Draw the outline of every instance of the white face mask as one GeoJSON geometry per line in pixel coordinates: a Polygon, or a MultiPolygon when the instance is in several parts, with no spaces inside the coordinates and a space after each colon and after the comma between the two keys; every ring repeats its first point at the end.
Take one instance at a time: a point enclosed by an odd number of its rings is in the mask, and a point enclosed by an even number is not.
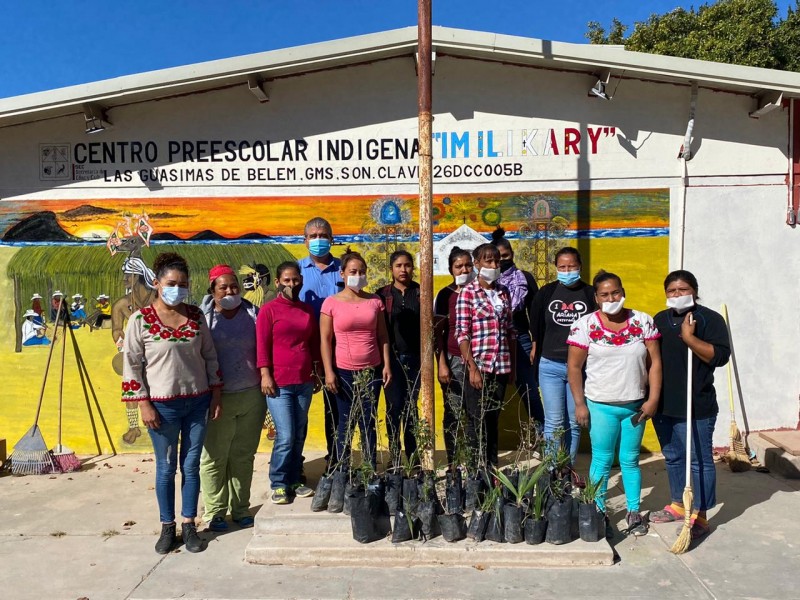
{"type": "Polygon", "coordinates": [[[469,283],[475,279],[476,274],[474,270],[473,270],[468,273],[457,275],[455,277],[455,281],[456,285],[461,286],[465,285],[469,283]]]}
{"type": "Polygon", "coordinates": [[[602,310],[605,314],[610,315],[615,315],[619,313],[622,309],[624,305],[625,301],[624,295],[619,301],[615,302],[602,302],[602,310]]]}
{"type": "Polygon", "coordinates": [[[241,294],[236,294],[234,295],[227,295],[221,298],[219,302],[220,307],[224,310],[233,310],[239,307],[242,301],[241,294]]]}
{"type": "Polygon", "coordinates": [[[353,276],[351,275],[346,277],[346,286],[356,291],[361,291],[365,286],[366,288],[367,280],[366,275],[353,276]]]}
{"type": "Polygon", "coordinates": [[[486,267],[480,269],[479,275],[483,279],[488,283],[492,283],[498,279],[501,273],[499,268],[494,269],[484,268],[486,267]]]}
{"type": "Polygon", "coordinates": [[[674,297],[668,297],[666,300],[666,306],[674,310],[679,314],[681,314],[687,311],[695,305],[693,296],[691,294],[674,297]]]}

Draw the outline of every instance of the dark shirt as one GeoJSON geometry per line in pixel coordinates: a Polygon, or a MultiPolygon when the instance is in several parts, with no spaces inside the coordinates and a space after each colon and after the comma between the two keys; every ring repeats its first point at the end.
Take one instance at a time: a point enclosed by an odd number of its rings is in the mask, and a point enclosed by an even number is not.
{"type": "Polygon", "coordinates": [[[532,338],[537,344],[537,356],[560,362],[566,362],[568,353],[566,341],[573,323],[583,316],[597,310],[592,286],[582,282],[576,288],[569,288],[557,281],[546,285],[536,294],[531,314],[531,330],[532,338]]]}
{"type": "MultiPolygon", "coordinates": [[[[696,323],[695,335],[700,339],[711,344],[714,348],[714,355],[709,365],[694,354],[692,359],[693,373],[693,417],[700,419],[711,417],[719,413],[714,386],[714,369],[727,363],[730,357],[730,347],[728,331],[723,318],[717,312],[697,304],[692,310],[696,323]]],[[[663,377],[661,396],[658,412],[674,418],[686,418],[687,366],[687,347],[680,337],[682,323],[685,315],[679,315],[670,309],[657,313],[653,320],[661,335],[661,350],[663,377]]]]}
{"type": "Polygon", "coordinates": [[[461,356],[459,345],[455,336],[455,326],[456,314],[455,307],[458,297],[458,293],[453,283],[439,291],[436,297],[434,311],[438,321],[437,332],[437,351],[441,352],[443,347],[450,356],[461,356]]]}
{"type": "Polygon", "coordinates": [[[515,331],[519,334],[528,334],[530,330],[530,315],[536,295],[538,291],[538,285],[534,277],[530,272],[520,270],[526,278],[528,289],[523,305],[512,313],[512,319],[515,331]]]}
{"type": "Polygon", "coordinates": [[[384,304],[391,346],[393,351],[399,354],[420,354],[420,333],[421,321],[420,316],[419,285],[413,282],[403,292],[392,284],[380,289],[378,293],[384,304]]]}

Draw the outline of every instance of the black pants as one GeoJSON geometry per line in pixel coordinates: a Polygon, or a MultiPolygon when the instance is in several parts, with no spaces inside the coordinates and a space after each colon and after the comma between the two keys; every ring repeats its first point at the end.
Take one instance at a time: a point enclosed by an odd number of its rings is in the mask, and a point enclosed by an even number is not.
{"type": "Polygon", "coordinates": [[[323,387],[324,420],[327,452],[325,459],[328,467],[336,465],[338,461],[336,444],[339,416],[339,414],[336,396],[323,387]]]}
{"type": "Polygon", "coordinates": [[[465,374],[464,399],[467,417],[466,435],[470,450],[472,467],[479,466],[491,467],[498,464],[498,455],[499,418],[503,403],[508,379],[508,374],[482,373],[483,383],[483,388],[479,390],[473,387],[469,381],[469,373],[465,374]]]}

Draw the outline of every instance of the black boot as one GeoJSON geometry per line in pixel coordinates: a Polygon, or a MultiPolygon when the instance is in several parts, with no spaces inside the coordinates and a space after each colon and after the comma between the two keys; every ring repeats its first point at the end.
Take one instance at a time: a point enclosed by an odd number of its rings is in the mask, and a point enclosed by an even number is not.
{"type": "Polygon", "coordinates": [[[168,554],[173,548],[175,543],[176,533],[176,523],[171,523],[169,524],[162,524],[162,528],[161,533],[155,547],[156,552],[160,554],[168,554]]]}
{"type": "Polygon", "coordinates": [[[201,552],[203,549],[203,540],[198,536],[196,526],[194,523],[182,523],[182,537],[184,545],[187,551],[194,553],[201,552]]]}

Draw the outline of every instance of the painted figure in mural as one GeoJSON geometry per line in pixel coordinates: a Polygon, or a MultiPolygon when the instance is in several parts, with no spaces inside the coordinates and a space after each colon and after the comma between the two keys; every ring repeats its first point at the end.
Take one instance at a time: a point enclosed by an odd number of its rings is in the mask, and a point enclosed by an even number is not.
{"type": "Polygon", "coordinates": [[[72,303],[70,304],[71,320],[71,327],[74,329],[78,329],[84,325],[87,317],[84,307],[85,307],[85,301],[82,294],[78,293],[72,296],[72,303]]]}
{"type": "Polygon", "coordinates": [[[510,243],[505,237],[505,231],[498,227],[492,234],[492,244],[496,246],[500,253],[500,266],[501,274],[498,282],[509,290],[511,298],[512,314],[517,343],[517,354],[518,360],[516,364],[515,385],[522,401],[526,408],[529,418],[541,426],[544,422],[544,415],[538,385],[537,365],[532,350],[533,346],[530,330],[530,313],[538,288],[535,278],[531,273],[517,268],[514,262],[514,251],[510,243]]]}
{"type": "Polygon", "coordinates": [[[488,242],[477,247],[472,254],[478,277],[463,287],[456,302],[456,318],[455,327],[461,355],[466,364],[467,374],[464,392],[464,402],[467,418],[466,435],[470,450],[469,463],[471,468],[482,467],[487,469],[498,464],[499,418],[510,374],[514,372],[516,360],[516,343],[511,310],[511,299],[508,289],[497,283],[501,273],[499,268],[500,254],[497,248],[488,242]]]}
{"type": "Polygon", "coordinates": [[[59,312],[59,305],[61,308],[61,321],[68,315],[68,308],[66,302],[64,302],[64,295],[61,290],[57,290],[51,295],[50,312],[49,314],[51,322],[55,322],[59,312]]]}
{"type": "Polygon", "coordinates": [[[259,263],[255,263],[250,265],[242,265],[239,270],[239,275],[242,276],[242,286],[244,290],[243,297],[257,307],[260,307],[267,302],[273,300],[276,296],[275,290],[270,287],[271,279],[271,275],[269,269],[266,265],[259,263]]]}
{"type": "Polygon", "coordinates": [[[647,534],[648,526],[640,514],[641,476],[639,457],[646,420],[654,416],[658,407],[662,381],[662,370],[659,343],[660,335],[649,314],[625,307],[625,291],[620,277],[601,270],[594,278],[595,302],[601,308],[574,321],[568,337],[568,378],[575,405],[576,420],[580,426],[589,428],[592,458],[589,474],[590,481],[599,484],[596,500],[599,511],[605,512],[605,498],[609,474],[617,452],[626,500],[628,533],[638,536],[647,534]]]}
{"type": "MultiPolygon", "coordinates": [[[[342,287],[341,262],[330,253],[334,238],[330,222],[320,217],[314,217],[305,224],[304,231],[304,242],[310,255],[298,261],[303,284],[300,294],[301,300],[311,305],[318,322],[322,305],[326,298],[338,293],[342,287]]],[[[325,431],[327,450],[325,459],[329,466],[335,463],[336,438],[339,419],[337,402],[334,394],[326,387],[323,391],[325,431]]]]}
{"type": "Polygon", "coordinates": [[[330,462],[345,469],[350,466],[350,446],[356,426],[360,429],[362,459],[375,469],[377,456],[376,413],[381,384],[386,388],[392,380],[390,349],[383,304],[377,295],[365,293],[367,268],[366,262],[360,254],[347,249],[341,260],[341,277],[346,283],[344,290],[325,299],[321,307],[320,321],[321,351],[325,372],[325,388],[336,397],[339,416],[336,445],[336,460],[330,462]],[[334,336],[336,341],[335,354],[333,344],[334,336]]]}
{"type": "Polygon", "coordinates": [[[557,280],[543,286],[535,297],[530,318],[530,327],[533,340],[531,354],[539,363],[539,383],[544,411],[544,435],[549,444],[549,451],[556,452],[559,443],[568,451],[573,465],[579,447],[581,430],[575,416],[575,405],[567,377],[568,336],[573,323],[596,309],[595,297],[593,287],[581,280],[581,255],[575,248],[564,247],[556,253],[554,262],[557,270],[557,280]],[[563,439],[557,440],[555,434],[563,430],[563,439]]]}
{"type": "Polygon", "coordinates": [[[22,333],[22,346],[50,345],[50,341],[45,334],[46,329],[39,316],[34,310],[30,309],[23,314],[22,333]]]}
{"type": "Polygon", "coordinates": [[[319,373],[320,353],[319,324],[311,306],[299,299],[303,282],[298,264],[294,262],[285,262],[277,267],[276,287],[279,292],[276,299],[264,305],[258,315],[257,330],[257,364],[261,373],[261,392],[265,394],[269,409],[275,421],[277,433],[270,460],[270,472],[271,502],[275,504],[288,504],[294,497],[310,497],[315,492],[303,482],[303,451],[308,429],[308,414],[313,394],[321,389],[319,373]]]}
{"type": "Polygon", "coordinates": [[[112,307],[107,294],[101,294],[96,297],[96,301],[93,313],[86,317],[86,323],[88,323],[90,327],[90,331],[102,328],[104,322],[111,322],[111,317],[112,307]]]}
{"type": "Polygon", "coordinates": [[[42,297],[39,293],[34,293],[31,298],[31,309],[36,315],[36,320],[41,324],[45,324],[45,315],[42,306],[42,297]]]}
{"type": "MultiPolygon", "coordinates": [[[[111,308],[112,337],[117,347],[121,351],[125,333],[126,322],[134,312],[151,304],[156,298],[156,292],[154,288],[155,274],[144,262],[141,255],[142,247],[146,244],[140,236],[129,236],[116,239],[115,251],[124,250],[129,253],[122,265],[123,279],[126,289],[126,294],[114,302],[111,308]]],[[[138,406],[134,403],[129,403],[125,406],[129,429],[123,436],[123,440],[132,445],[140,435],[138,406]]],[[[115,362],[120,360],[115,356],[115,362]]]]}
{"type": "Polygon", "coordinates": [[[418,417],[417,405],[420,387],[420,285],[413,280],[414,265],[412,255],[404,250],[397,250],[390,255],[389,264],[391,271],[392,283],[380,289],[378,294],[383,303],[390,343],[391,371],[393,375],[393,384],[385,389],[387,435],[392,467],[402,467],[401,448],[401,431],[406,460],[410,463],[417,462],[417,444],[415,433],[418,417]]]}
{"type": "Polygon", "coordinates": [[[660,403],[653,422],[665,460],[670,492],[671,503],[659,511],[650,513],[650,520],[659,523],[684,520],[685,516],[682,494],[685,484],[685,445],[687,432],[686,397],[688,367],[687,347],[691,348],[693,354],[692,365],[693,383],[692,406],[692,488],[694,492],[691,534],[694,540],[709,533],[707,511],[716,505],[716,473],[713,456],[713,437],[717,415],[719,410],[714,386],[714,369],[725,365],[730,358],[731,350],[727,326],[721,315],[698,303],[698,282],[693,274],[684,270],[670,272],[664,281],[667,309],[657,314],[653,320],[662,335],[661,352],[664,375],[660,403]]]}
{"type": "Polygon", "coordinates": [[[455,333],[456,307],[458,296],[464,286],[474,280],[475,276],[471,251],[456,246],[451,249],[448,260],[450,272],[454,281],[438,293],[435,300],[435,316],[436,324],[435,333],[438,370],[438,379],[442,387],[444,401],[443,414],[443,430],[448,466],[456,465],[460,460],[456,455],[456,445],[459,429],[463,426],[464,406],[463,400],[464,392],[465,366],[455,333]]]}
{"type": "Polygon", "coordinates": [[[256,363],[256,322],[258,310],[253,304],[242,298],[238,280],[232,268],[227,265],[217,265],[209,271],[209,289],[200,306],[213,339],[224,384],[222,391],[223,414],[217,419],[208,423],[200,465],[200,474],[205,511],[204,518],[212,531],[220,532],[229,529],[225,518],[229,511],[233,521],[243,528],[252,527],[254,520],[250,512],[250,493],[253,474],[254,459],[266,410],[266,404],[259,388],[260,378],[256,363]]]}
{"type": "Polygon", "coordinates": [[[154,260],[156,298],[153,303],[134,312],[128,322],[124,338],[122,402],[139,404],[143,422],[147,427],[156,457],[156,475],[155,488],[162,527],[155,549],[160,554],[170,553],[176,541],[175,504],[175,475],[179,465],[182,475],[181,490],[182,540],[187,551],[196,553],[204,549],[204,543],[197,534],[195,521],[200,490],[200,460],[208,419],[217,420],[222,413],[221,398],[222,380],[213,339],[200,307],[185,304],[189,294],[189,270],[185,259],[175,253],[161,253],[154,260]]]}

